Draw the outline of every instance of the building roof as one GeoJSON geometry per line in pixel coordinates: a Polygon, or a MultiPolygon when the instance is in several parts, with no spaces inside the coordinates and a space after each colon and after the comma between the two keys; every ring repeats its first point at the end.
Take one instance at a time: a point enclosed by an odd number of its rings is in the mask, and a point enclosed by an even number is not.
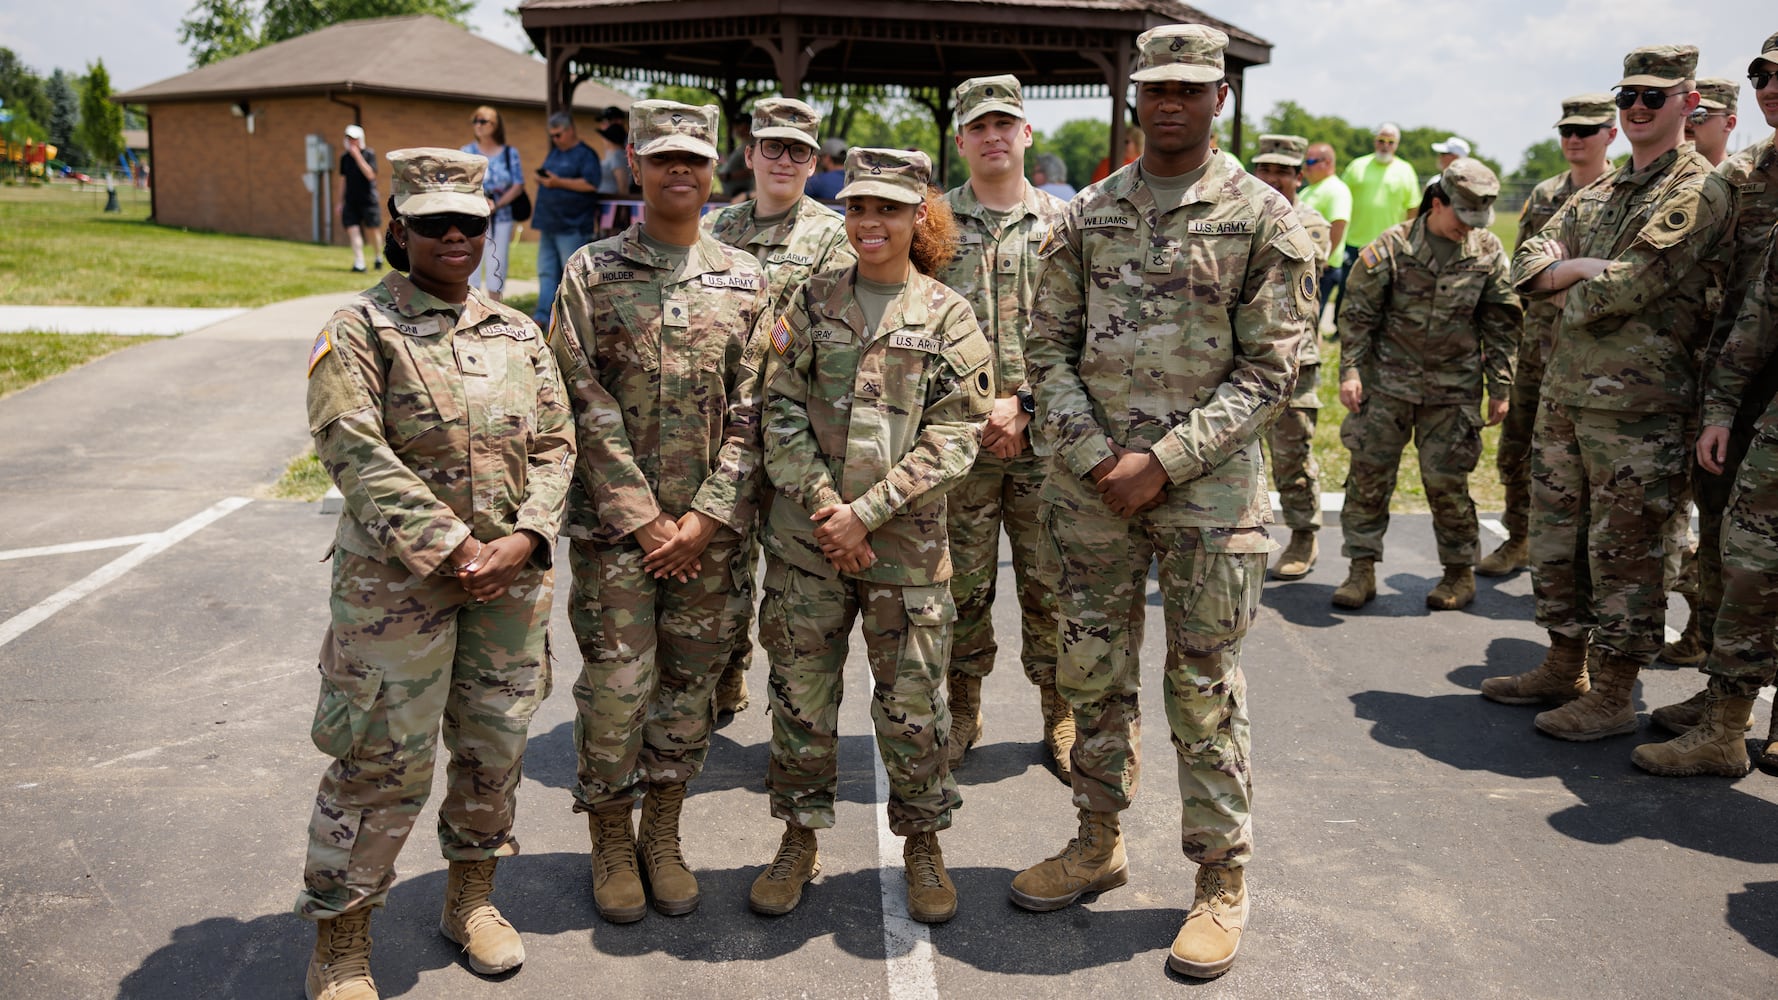
{"type": "MultiPolygon", "coordinates": [[[[131,104],[343,92],[360,92],[458,99],[495,104],[544,107],[547,93],[547,64],[428,14],[343,22],[114,96],[116,101],[131,104]]],[[[592,110],[610,106],[629,107],[633,98],[589,80],[577,89],[575,107],[592,110]]]]}

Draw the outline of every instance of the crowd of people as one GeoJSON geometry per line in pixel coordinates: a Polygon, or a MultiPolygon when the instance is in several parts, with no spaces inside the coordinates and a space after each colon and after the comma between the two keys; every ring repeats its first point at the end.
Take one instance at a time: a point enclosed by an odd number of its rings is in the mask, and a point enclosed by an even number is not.
{"type": "MultiPolygon", "coordinates": [[[[1394,125],[1340,177],[1327,142],[1267,134],[1247,168],[1211,142],[1228,94],[1220,30],[1171,24],[1137,38],[1132,159],[1064,201],[1024,172],[1032,138],[1018,78],[973,77],[951,94],[965,183],[940,193],[925,152],[824,143],[816,110],[789,97],[757,101],[738,157],[720,157],[718,109],[646,100],[629,109],[624,161],[647,209],[644,219],[583,247],[587,218],[539,198],[537,224],[560,266],[534,320],[500,303],[487,281],[514,177],[496,117],[477,123],[473,147],[392,152],[384,280],[332,318],[309,356],[309,423],[322,461],[344,495],[313,740],[332,760],[317,794],[298,911],[318,927],[306,981],[310,998],[372,999],[370,920],[429,790],[440,726],[450,758],[437,835],[450,867],[440,928],[484,975],[520,965],[524,944],[491,900],[499,860],[517,853],[514,797],[529,718],[551,688],[546,638],[559,536],[569,559],[569,622],[577,643],[574,810],[587,814],[595,911],[612,923],[693,912],[702,898],[679,818],[720,714],[748,706],[753,630],[769,661],[769,809],[784,833],[748,892],[755,913],[788,914],[820,871],[818,832],[834,825],[841,670],[860,622],[891,831],[903,838],[908,914],[938,924],[960,905],[939,844],[962,799],[954,775],[987,729],[980,685],[999,659],[993,620],[1001,532],[1010,540],[1023,667],[1078,833],[1011,879],[1013,904],[1052,912],[1131,878],[1119,823],[1140,775],[1139,657],[1151,569],[1157,569],[1167,652],[1161,696],[1177,760],[1181,843],[1198,876],[1167,965],[1187,977],[1214,978],[1236,961],[1250,904],[1245,870],[1253,854],[1249,721],[1241,655],[1275,545],[1263,452],[1269,450],[1290,540],[1269,571],[1299,578],[1318,560],[1319,476],[1312,454],[1324,303],[1335,306],[1343,441],[1353,454],[1340,521],[1349,573],[1332,600],[1353,610],[1372,600],[1397,468],[1407,442],[1417,444],[1444,572],[1427,605],[1454,611],[1474,599],[1475,575],[1530,571],[1550,650],[1533,671],[1486,681],[1481,694],[1507,704],[1549,703],[1536,728],[1561,739],[1592,740],[1636,729],[1630,687],[1660,650],[1667,591],[1693,575],[1691,639],[1709,681],[1697,697],[1654,714],[1677,738],[1636,748],[1635,764],[1658,775],[1747,774],[1752,699],[1776,667],[1770,610],[1778,604],[1778,416],[1770,405],[1778,350],[1778,162],[1770,136],[1720,163],[1739,89],[1695,80],[1696,49],[1661,45],[1630,52],[1615,92],[1563,100],[1556,126],[1570,169],[1532,192],[1511,254],[1491,232],[1500,181],[1454,136],[1427,184],[1399,159],[1394,125]],[[1469,486],[1484,424],[1502,424],[1510,539],[1481,560],[1469,486]],[[753,197],[704,215],[716,178],[744,173],[753,197]],[[1702,510],[1695,569],[1682,568],[1687,501],[1702,510]],[[1616,119],[1632,151],[1621,167],[1605,162],[1616,119]]],[[[556,117],[544,191],[588,195],[611,170],[577,151],[572,120],[556,117]]],[[[1778,34],[1748,65],[1767,125],[1778,126],[1778,34]]]]}

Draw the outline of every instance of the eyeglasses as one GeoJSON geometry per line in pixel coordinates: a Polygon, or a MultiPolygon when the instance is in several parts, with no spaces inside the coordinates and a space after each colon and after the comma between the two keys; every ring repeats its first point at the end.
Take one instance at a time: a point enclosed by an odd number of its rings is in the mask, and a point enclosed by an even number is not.
{"type": "Polygon", "coordinates": [[[1397,138],[1379,136],[1374,139],[1374,143],[1380,145],[1386,144],[1389,145],[1398,145],[1400,140],[1397,138]]]}
{"type": "Polygon", "coordinates": [[[476,117],[471,120],[473,125],[489,125],[494,124],[494,120],[486,118],[476,117]]]}
{"type": "Polygon", "coordinates": [[[799,143],[789,143],[769,138],[760,140],[757,147],[760,153],[767,159],[776,160],[787,155],[794,164],[804,164],[810,161],[815,151],[812,147],[799,143]]]}
{"type": "Polygon", "coordinates": [[[1557,127],[1561,139],[1584,139],[1593,137],[1606,126],[1602,124],[1592,125],[1582,125],[1572,124],[1557,127]]]}
{"type": "Polygon", "coordinates": [[[1615,104],[1619,109],[1627,110],[1635,105],[1639,96],[1644,107],[1650,110],[1657,110],[1663,106],[1669,97],[1674,95],[1665,90],[1657,88],[1640,88],[1626,87],[1618,90],[1615,96],[1615,104]]]}
{"type": "Polygon", "coordinates": [[[1748,74],[1747,78],[1755,90],[1763,89],[1777,76],[1778,72],[1770,71],[1753,71],[1748,74]]]}
{"type": "Polygon", "coordinates": [[[1323,158],[1315,157],[1306,158],[1304,162],[1305,166],[1310,165],[1315,165],[1323,161],[1323,158]]]}
{"type": "Polygon", "coordinates": [[[1713,111],[1704,107],[1699,107],[1690,112],[1687,118],[1688,125],[1700,125],[1712,117],[1727,117],[1727,111],[1713,111]]]}
{"type": "Polygon", "coordinates": [[[449,231],[454,228],[467,238],[481,237],[489,227],[489,217],[457,213],[442,213],[414,216],[404,216],[403,221],[410,231],[422,237],[435,240],[444,238],[449,231]]]}

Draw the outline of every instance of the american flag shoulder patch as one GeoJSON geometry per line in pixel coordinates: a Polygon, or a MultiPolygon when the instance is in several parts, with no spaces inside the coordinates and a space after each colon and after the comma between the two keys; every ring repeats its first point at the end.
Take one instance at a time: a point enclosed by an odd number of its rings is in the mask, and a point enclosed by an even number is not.
{"type": "Polygon", "coordinates": [[[780,316],[771,331],[770,337],[773,349],[782,356],[787,352],[793,340],[791,331],[786,317],[780,316]]]}
{"type": "Polygon", "coordinates": [[[313,371],[320,360],[333,350],[333,344],[329,334],[325,329],[318,334],[309,354],[307,375],[312,376],[313,371]]]}

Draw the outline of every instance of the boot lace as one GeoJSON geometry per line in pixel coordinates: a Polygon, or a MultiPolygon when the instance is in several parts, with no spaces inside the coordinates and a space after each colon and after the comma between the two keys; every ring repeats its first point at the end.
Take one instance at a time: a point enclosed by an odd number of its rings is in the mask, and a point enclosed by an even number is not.
{"type": "Polygon", "coordinates": [[[928,836],[922,835],[910,839],[908,852],[905,860],[910,878],[921,887],[938,888],[943,884],[938,874],[937,863],[933,855],[933,840],[928,836]]]}
{"type": "Polygon", "coordinates": [[[661,827],[677,830],[677,818],[684,801],[685,785],[666,786],[655,786],[650,789],[648,806],[652,822],[645,817],[646,830],[642,839],[651,867],[658,868],[664,865],[685,866],[678,836],[667,837],[658,832],[661,827]]]}
{"type": "Polygon", "coordinates": [[[375,989],[369,967],[371,943],[369,933],[369,911],[343,915],[335,919],[329,945],[329,961],[322,963],[330,985],[345,986],[362,983],[375,989]]]}
{"type": "Polygon", "coordinates": [[[496,865],[490,860],[465,869],[461,894],[459,898],[458,914],[468,934],[472,936],[480,930],[493,926],[511,927],[491,902],[496,865]]]}
{"type": "Polygon", "coordinates": [[[599,855],[601,863],[608,872],[623,871],[635,871],[636,865],[629,829],[629,818],[626,811],[610,815],[601,815],[599,822],[600,832],[599,855]]]}
{"type": "Polygon", "coordinates": [[[786,831],[779,850],[768,870],[767,877],[773,880],[786,880],[791,878],[800,866],[808,846],[807,841],[795,831],[786,831]]]}

